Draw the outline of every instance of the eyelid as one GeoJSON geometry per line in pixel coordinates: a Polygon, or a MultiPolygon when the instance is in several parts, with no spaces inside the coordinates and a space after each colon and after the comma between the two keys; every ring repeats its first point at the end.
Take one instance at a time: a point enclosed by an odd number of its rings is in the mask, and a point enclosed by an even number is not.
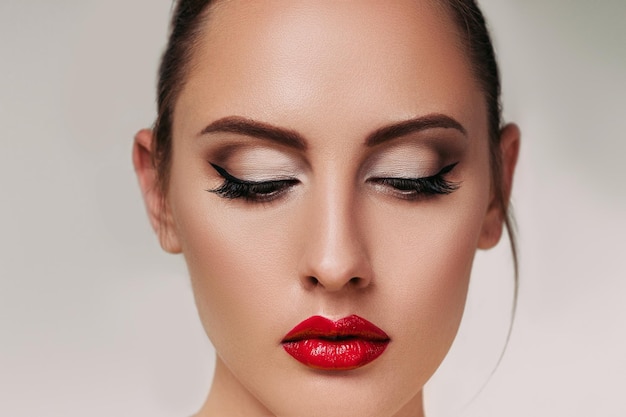
{"type": "Polygon", "coordinates": [[[446,179],[446,175],[450,173],[458,163],[458,162],[446,166],[440,170],[437,174],[419,178],[393,177],[374,177],[367,180],[368,182],[372,183],[378,187],[383,187],[382,190],[405,200],[416,200],[441,195],[446,195],[450,194],[458,189],[460,185],[458,182],[453,182],[446,179]]]}
{"type": "Polygon", "coordinates": [[[204,159],[209,165],[227,167],[228,171],[236,173],[252,181],[260,182],[277,178],[293,178],[298,177],[310,170],[306,158],[292,149],[258,140],[252,141],[248,138],[224,136],[218,134],[203,148],[204,159]]]}
{"type": "Polygon", "coordinates": [[[255,183],[253,182],[241,179],[238,178],[233,176],[227,171],[223,168],[213,163],[209,162],[212,167],[217,171],[220,176],[227,180],[239,183],[255,183]]]}
{"type": "Polygon", "coordinates": [[[369,180],[382,180],[387,179],[410,180],[426,180],[435,178],[449,174],[458,164],[458,162],[456,162],[445,166],[436,173],[432,175],[423,176],[419,177],[411,176],[393,176],[379,175],[371,177],[369,180]]]}
{"type": "Polygon", "coordinates": [[[295,178],[287,176],[278,178],[259,181],[242,179],[234,176],[227,171],[227,170],[220,166],[210,162],[208,163],[216,170],[218,174],[226,180],[241,184],[253,185],[258,184],[269,183],[288,180],[295,180],[295,178]]]}
{"type": "Polygon", "coordinates": [[[300,182],[298,179],[293,178],[279,179],[264,181],[253,181],[243,180],[233,176],[223,168],[210,162],[209,163],[225,181],[217,188],[205,190],[219,196],[219,197],[231,200],[243,200],[249,203],[263,203],[275,200],[287,192],[294,186],[300,182]]]}

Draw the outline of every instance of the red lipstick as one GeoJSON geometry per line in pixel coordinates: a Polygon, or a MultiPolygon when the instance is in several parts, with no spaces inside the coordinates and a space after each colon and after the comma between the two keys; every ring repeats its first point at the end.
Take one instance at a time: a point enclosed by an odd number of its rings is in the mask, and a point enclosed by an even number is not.
{"type": "Polygon", "coordinates": [[[383,353],[390,341],[389,337],[385,332],[368,321],[356,315],[352,315],[335,321],[319,316],[312,316],[294,327],[283,339],[281,343],[286,352],[298,361],[311,368],[326,370],[349,370],[361,367],[373,361],[383,353]]]}

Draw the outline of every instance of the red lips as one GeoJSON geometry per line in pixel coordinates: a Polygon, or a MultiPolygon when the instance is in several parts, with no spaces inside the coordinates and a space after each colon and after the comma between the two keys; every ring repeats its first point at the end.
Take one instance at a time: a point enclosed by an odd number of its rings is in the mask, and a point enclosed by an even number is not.
{"type": "Polygon", "coordinates": [[[282,340],[282,345],[286,352],[300,362],[311,368],[327,370],[348,370],[361,367],[373,361],[383,353],[390,341],[389,337],[385,332],[368,321],[356,315],[352,315],[335,321],[319,316],[310,317],[293,328],[282,340]]]}

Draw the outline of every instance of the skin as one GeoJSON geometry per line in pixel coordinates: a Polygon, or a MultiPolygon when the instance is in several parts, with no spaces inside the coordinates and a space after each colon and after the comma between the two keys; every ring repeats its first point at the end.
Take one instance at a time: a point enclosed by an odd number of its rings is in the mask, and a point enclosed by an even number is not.
{"type": "MultiPolygon", "coordinates": [[[[453,22],[442,8],[418,1],[289,1],[247,2],[232,0],[215,6],[192,60],[191,71],[174,110],[173,155],[167,195],[161,196],[151,161],[152,133],[145,129],[136,134],[133,159],[150,218],[165,251],[185,255],[200,317],[217,353],[215,376],[210,393],[198,416],[328,416],[423,417],[422,388],[446,355],[460,324],[475,250],[494,246],[500,238],[503,215],[494,201],[490,180],[485,102],[464,55],[453,22]],[[279,342],[295,325],[314,314],[336,319],[357,313],[385,331],[392,340],[384,354],[369,365],[352,371],[321,371],[307,368],[285,353],[279,342]],[[238,178],[257,181],[292,178],[298,182],[273,200],[261,202],[225,198],[212,192],[225,181],[209,163],[219,165],[238,178]],[[425,196],[411,200],[396,189],[371,180],[378,177],[428,177],[457,162],[445,179],[459,185],[452,194],[425,196]],[[295,132],[306,142],[300,149],[250,134],[229,132],[200,133],[215,121],[234,116],[295,132]],[[368,137],[388,125],[440,114],[457,121],[463,129],[440,127],[419,130],[372,145],[365,144],[368,137]]],[[[511,124],[502,131],[503,179],[508,197],[518,150],[519,130],[511,124]]]]}

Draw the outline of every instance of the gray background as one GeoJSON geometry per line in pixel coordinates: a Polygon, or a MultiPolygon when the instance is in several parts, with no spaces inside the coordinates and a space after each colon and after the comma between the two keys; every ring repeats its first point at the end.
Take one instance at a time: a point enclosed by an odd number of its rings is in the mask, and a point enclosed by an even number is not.
{"type": "MultiPolygon", "coordinates": [[[[183,260],[161,252],[146,219],[130,161],[131,140],[135,130],[153,123],[155,71],[164,42],[171,4],[165,0],[105,1],[83,0],[0,0],[0,416],[183,416],[192,414],[204,400],[212,370],[212,350],[199,325],[183,260]]],[[[514,196],[520,233],[521,279],[518,314],[506,355],[490,380],[509,326],[513,277],[506,243],[477,257],[466,317],[451,353],[427,389],[429,417],[450,416],[606,416],[626,416],[623,391],[626,386],[626,241],[626,133],[626,1],[488,0],[481,2],[492,25],[503,71],[505,116],[523,127],[523,147],[514,196]],[[471,399],[489,378],[489,383],[475,400],[471,399]]]]}

